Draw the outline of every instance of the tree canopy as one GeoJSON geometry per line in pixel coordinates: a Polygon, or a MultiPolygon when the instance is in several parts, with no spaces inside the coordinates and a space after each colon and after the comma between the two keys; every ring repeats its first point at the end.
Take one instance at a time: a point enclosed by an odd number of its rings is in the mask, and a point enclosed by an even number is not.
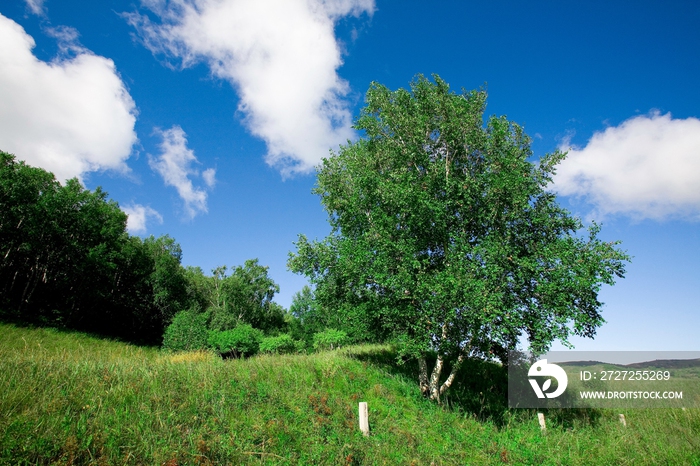
{"type": "Polygon", "coordinates": [[[260,265],[257,259],[246,260],[243,266],[232,267],[231,274],[227,274],[228,266],[222,266],[215,268],[211,277],[204,276],[200,268],[188,268],[189,282],[198,284],[200,296],[204,299],[202,307],[208,313],[208,324],[210,328],[217,330],[230,330],[241,324],[249,324],[256,328],[267,331],[284,327],[285,323],[284,319],[285,311],[281,306],[272,300],[274,296],[279,290],[279,286],[268,275],[268,267],[260,265]]]}
{"type": "Polygon", "coordinates": [[[70,179],[62,186],[51,173],[15,160],[13,155],[0,151],[0,317],[38,324],[56,325],[108,334],[136,341],[157,343],[174,313],[190,305],[180,264],[181,254],[180,246],[170,237],[140,239],[126,233],[126,214],[99,188],[92,191],[83,188],[77,179],[70,179]]]}
{"type": "Polygon", "coordinates": [[[301,234],[288,263],[291,270],[307,275],[315,287],[315,298],[350,327],[391,337],[397,343],[401,356],[418,358],[420,388],[434,400],[450,386],[464,357],[501,355],[517,346],[519,337],[525,333],[533,350],[545,351],[555,339],[566,343],[571,334],[592,337],[603,321],[598,293],[603,284],[613,285],[616,277],[623,277],[628,256],[612,243],[598,239],[599,225],[584,229],[582,222],[557,204],[555,195],[547,188],[564,153],[556,151],[531,162],[530,140],[521,127],[503,117],[484,118],[486,91],[480,90],[456,94],[436,75],[433,82],[419,75],[408,89],[392,90],[373,82],[366,96],[366,105],[354,126],[364,137],[322,160],[314,193],[319,194],[333,230],[323,241],[310,241],[301,234]],[[435,351],[438,357],[429,379],[426,355],[435,351]],[[452,361],[453,372],[442,382],[441,373],[445,361],[452,361]]]}

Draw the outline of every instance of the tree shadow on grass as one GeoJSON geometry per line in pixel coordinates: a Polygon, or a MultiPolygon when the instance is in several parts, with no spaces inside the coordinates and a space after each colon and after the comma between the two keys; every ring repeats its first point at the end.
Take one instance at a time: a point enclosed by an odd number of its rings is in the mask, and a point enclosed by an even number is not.
{"type": "Polygon", "coordinates": [[[566,429],[574,429],[581,426],[590,426],[595,427],[599,425],[602,416],[602,412],[600,409],[590,408],[578,408],[574,409],[557,409],[545,410],[549,412],[545,414],[551,421],[553,425],[556,425],[566,429]]]}
{"type": "MultiPolygon", "coordinates": [[[[448,408],[466,413],[482,421],[490,421],[500,425],[504,423],[508,408],[507,403],[507,370],[499,364],[476,359],[467,359],[463,364],[459,371],[453,384],[440,400],[442,404],[448,408]]],[[[383,348],[375,350],[353,353],[348,353],[349,357],[364,361],[379,367],[393,375],[402,377],[415,385],[418,394],[418,365],[416,360],[400,361],[397,357],[397,353],[390,349],[383,348]]],[[[435,355],[428,355],[427,361],[430,369],[434,366],[436,359],[435,355]]],[[[446,364],[443,370],[442,381],[451,372],[450,364],[446,364]]]]}
{"type": "MultiPolygon", "coordinates": [[[[442,397],[440,401],[447,408],[464,413],[481,422],[491,422],[499,428],[507,426],[513,419],[522,421],[537,419],[536,412],[544,412],[549,426],[557,426],[568,429],[583,425],[596,426],[601,418],[601,411],[597,409],[555,409],[535,410],[508,407],[508,371],[506,367],[496,362],[474,359],[467,359],[463,363],[452,385],[442,397]]],[[[418,394],[418,363],[414,360],[399,362],[396,351],[384,348],[356,353],[348,353],[349,357],[375,365],[393,375],[401,377],[415,384],[418,394]]],[[[447,363],[443,369],[442,380],[451,372],[451,366],[447,363]]],[[[436,356],[428,357],[428,365],[430,369],[435,365],[436,356]]]]}
{"type": "Polygon", "coordinates": [[[56,322],[28,321],[17,318],[9,317],[0,313],[0,323],[7,325],[11,325],[17,328],[32,330],[38,329],[54,331],[60,334],[73,335],[80,335],[81,337],[92,338],[100,340],[122,343],[143,348],[158,348],[161,346],[151,341],[147,341],[143,339],[125,337],[116,333],[103,332],[87,329],[76,328],[62,325],[56,322]]]}

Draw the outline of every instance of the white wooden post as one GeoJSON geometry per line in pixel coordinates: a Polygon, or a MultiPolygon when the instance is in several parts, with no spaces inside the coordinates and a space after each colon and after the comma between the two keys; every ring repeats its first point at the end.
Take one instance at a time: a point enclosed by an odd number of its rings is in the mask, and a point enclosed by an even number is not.
{"type": "Polygon", "coordinates": [[[545,418],[543,413],[537,413],[539,424],[542,432],[545,433],[546,433],[546,427],[545,418]]]}
{"type": "Polygon", "coordinates": [[[359,425],[360,429],[365,437],[369,436],[368,410],[367,402],[359,402],[359,425]]]}
{"type": "Polygon", "coordinates": [[[621,424],[625,427],[627,426],[626,421],[624,414],[619,414],[619,420],[621,424]]]}

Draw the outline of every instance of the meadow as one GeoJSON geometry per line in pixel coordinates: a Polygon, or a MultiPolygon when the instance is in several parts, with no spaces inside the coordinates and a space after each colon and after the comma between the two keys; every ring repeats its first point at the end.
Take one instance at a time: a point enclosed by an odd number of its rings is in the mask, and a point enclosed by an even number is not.
{"type": "Polygon", "coordinates": [[[507,409],[505,375],[497,364],[472,362],[464,367],[455,388],[439,405],[420,396],[412,364],[397,365],[390,346],[365,345],[303,355],[261,355],[246,359],[226,359],[207,352],[168,353],[154,347],[141,347],[73,332],[0,324],[0,464],[15,465],[43,464],[166,465],[270,464],[279,465],[488,465],[505,464],[570,465],[683,464],[700,465],[700,411],[695,409],[565,410],[544,412],[549,426],[545,436],[540,430],[535,411],[507,409]],[[371,436],[364,438],[358,428],[358,404],[368,401],[371,436]],[[627,427],[620,425],[618,414],[625,414],[627,427]]]}

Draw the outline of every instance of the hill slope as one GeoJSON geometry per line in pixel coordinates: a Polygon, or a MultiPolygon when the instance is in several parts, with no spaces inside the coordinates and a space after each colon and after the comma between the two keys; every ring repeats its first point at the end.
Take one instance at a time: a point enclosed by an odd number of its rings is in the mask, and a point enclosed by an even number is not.
{"type": "Polygon", "coordinates": [[[411,370],[390,365],[392,357],[387,347],[366,346],[304,356],[260,356],[245,360],[226,360],[203,353],[171,355],[152,348],[142,348],[49,329],[29,329],[0,324],[0,464],[131,464],[166,465],[199,464],[425,464],[700,464],[700,412],[689,410],[632,410],[626,412],[628,428],[620,426],[616,412],[594,410],[582,412],[567,411],[546,413],[550,424],[546,437],[540,433],[534,411],[508,411],[494,401],[501,389],[490,383],[489,368],[473,368],[465,380],[477,383],[448,399],[449,407],[438,406],[421,398],[415,381],[403,373],[411,370]],[[363,438],[358,429],[357,408],[359,400],[369,402],[371,437],[363,438]]]}

